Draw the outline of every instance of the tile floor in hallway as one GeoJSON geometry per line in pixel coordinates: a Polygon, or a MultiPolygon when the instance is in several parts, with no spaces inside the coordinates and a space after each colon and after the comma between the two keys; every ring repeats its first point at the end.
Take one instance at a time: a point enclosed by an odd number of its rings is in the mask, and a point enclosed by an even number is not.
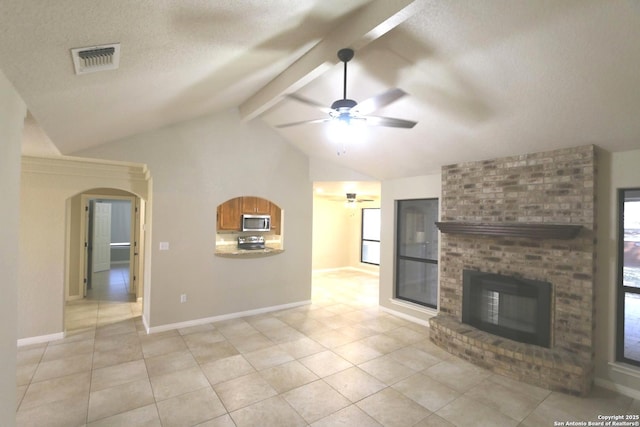
{"type": "Polygon", "coordinates": [[[85,300],[68,304],[66,314],[68,337],[56,342],[19,348],[17,425],[22,426],[206,426],[210,427],[245,426],[343,426],[347,427],[384,426],[553,426],[555,421],[597,421],[598,415],[640,414],[640,402],[597,387],[588,398],[579,398],[538,388],[495,375],[449,355],[430,342],[427,328],[380,311],[377,307],[377,277],[344,269],[336,272],[314,273],[312,305],[149,335],[143,331],[140,303],[99,300],[85,300]]]}
{"type": "MultiPolygon", "coordinates": [[[[109,270],[99,272],[91,274],[91,283],[87,290],[86,300],[117,302],[136,302],[135,294],[129,293],[129,262],[123,263],[113,263],[109,270]]],[[[72,323],[66,326],[76,329],[78,325],[72,323]]]]}

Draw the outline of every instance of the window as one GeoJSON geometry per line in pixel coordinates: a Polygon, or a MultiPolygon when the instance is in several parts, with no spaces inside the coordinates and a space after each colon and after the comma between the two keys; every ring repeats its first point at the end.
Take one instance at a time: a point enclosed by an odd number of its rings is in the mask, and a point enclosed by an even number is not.
{"type": "Polygon", "coordinates": [[[396,298],[405,300],[437,309],[438,273],[438,231],[434,223],[438,220],[438,199],[397,200],[396,209],[397,220],[396,227],[396,298]]]}
{"type": "Polygon", "coordinates": [[[361,257],[361,262],[370,264],[379,265],[380,261],[380,208],[362,208],[362,224],[361,257]]]}
{"type": "Polygon", "coordinates": [[[617,360],[640,366],[640,189],[627,189],[619,191],[619,229],[618,236],[619,248],[618,257],[619,261],[618,278],[618,305],[617,360]]]}

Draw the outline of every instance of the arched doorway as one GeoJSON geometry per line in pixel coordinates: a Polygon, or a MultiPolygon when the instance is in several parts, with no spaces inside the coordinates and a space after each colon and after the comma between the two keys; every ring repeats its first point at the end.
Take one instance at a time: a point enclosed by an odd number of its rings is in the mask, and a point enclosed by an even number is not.
{"type": "Polygon", "coordinates": [[[96,326],[100,323],[98,312],[99,306],[108,304],[112,310],[116,308],[116,303],[132,303],[130,312],[126,305],[122,306],[112,320],[117,321],[125,317],[139,315],[141,311],[143,295],[145,200],[130,192],[113,188],[95,188],[80,193],[70,198],[67,205],[68,243],[67,247],[68,259],[65,275],[65,331],[75,331],[96,326]]]}

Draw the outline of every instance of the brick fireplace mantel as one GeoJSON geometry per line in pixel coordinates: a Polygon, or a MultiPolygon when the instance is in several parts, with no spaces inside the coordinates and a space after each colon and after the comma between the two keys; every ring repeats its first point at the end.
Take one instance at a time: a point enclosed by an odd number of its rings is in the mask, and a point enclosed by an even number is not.
{"type": "Polygon", "coordinates": [[[575,238],[583,227],[581,225],[561,224],[529,223],[488,223],[466,222],[437,222],[435,223],[439,230],[444,233],[466,234],[496,236],[517,237],[523,237],[537,239],[557,239],[566,240],[575,238]]]}
{"type": "Polygon", "coordinates": [[[441,238],[439,269],[439,314],[430,320],[432,341],[453,354],[496,372],[551,389],[581,395],[587,394],[592,385],[595,353],[594,342],[595,316],[594,312],[595,234],[596,146],[578,147],[491,160],[450,165],[442,167],[441,238]],[[516,342],[481,331],[462,322],[463,270],[473,270],[548,282],[552,284],[551,323],[551,348],[516,342]]]}

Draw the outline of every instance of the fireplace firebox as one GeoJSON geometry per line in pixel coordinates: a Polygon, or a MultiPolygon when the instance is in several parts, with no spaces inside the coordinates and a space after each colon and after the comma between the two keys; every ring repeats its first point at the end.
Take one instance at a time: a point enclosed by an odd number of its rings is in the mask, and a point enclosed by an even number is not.
{"type": "Polygon", "coordinates": [[[551,314],[551,293],[552,285],[547,282],[500,275],[472,270],[463,270],[463,290],[462,321],[479,329],[502,337],[525,343],[533,344],[545,347],[550,347],[551,314]]]}

